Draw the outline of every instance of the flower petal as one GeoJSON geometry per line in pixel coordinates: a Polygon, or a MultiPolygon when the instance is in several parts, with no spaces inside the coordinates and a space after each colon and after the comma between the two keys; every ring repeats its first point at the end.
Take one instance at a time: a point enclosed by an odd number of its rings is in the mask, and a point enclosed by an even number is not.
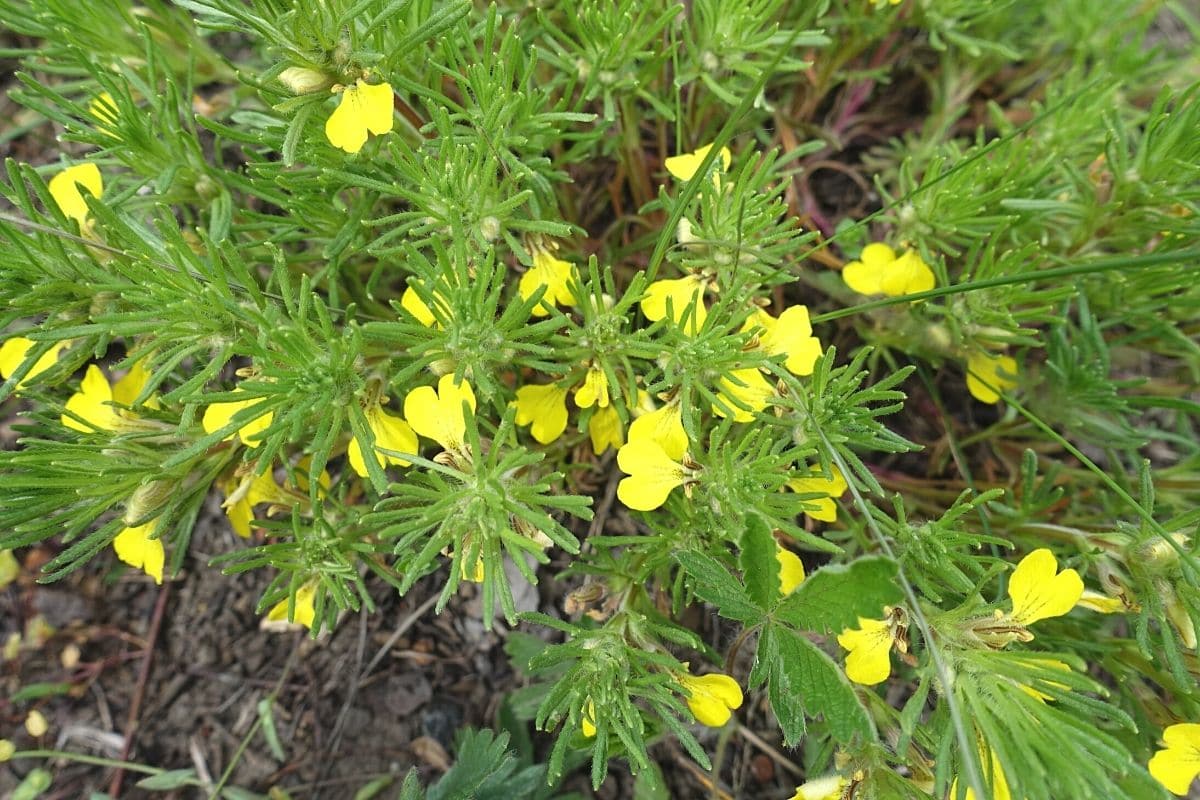
{"type": "Polygon", "coordinates": [[[582,385],[577,391],[575,397],[576,405],[581,408],[586,408],[596,404],[601,408],[608,407],[610,399],[607,379],[603,370],[593,364],[588,370],[582,385]]]}
{"type": "Polygon", "coordinates": [[[352,154],[359,152],[367,140],[369,132],[378,135],[391,131],[394,119],[392,87],[387,83],[372,85],[358,78],[355,85],[344,89],[338,106],[327,120],[325,131],[330,143],[352,154]]]}
{"type": "MultiPolygon", "coordinates": [[[[731,411],[735,422],[752,422],[757,414],[765,409],[774,395],[774,389],[757,367],[733,370],[718,380],[719,397],[731,411]]],[[[729,414],[722,406],[714,403],[713,410],[718,416],[725,417],[729,414]]]]}
{"type": "Polygon", "coordinates": [[[739,684],[731,677],[720,672],[696,677],[684,676],[679,679],[681,684],[688,692],[687,704],[697,721],[709,727],[720,727],[727,723],[732,714],[732,710],[739,708],[744,700],[739,684]]]}
{"type": "Polygon", "coordinates": [[[707,310],[703,303],[704,289],[703,279],[694,275],[676,279],[657,280],[647,287],[646,294],[640,301],[640,308],[648,320],[657,321],[667,317],[669,304],[673,322],[680,325],[686,314],[688,321],[686,333],[693,335],[701,329],[707,316],[707,310]]]}
{"type": "Polygon", "coordinates": [[[61,417],[62,424],[66,427],[85,433],[91,433],[96,430],[116,430],[120,421],[119,415],[110,403],[113,399],[113,390],[101,370],[93,364],[88,367],[80,386],[80,390],[72,395],[65,405],[66,412],[61,417]]]}
{"type": "Polygon", "coordinates": [[[850,680],[863,685],[875,685],[887,679],[890,674],[890,654],[894,641],[889,622],[885,620],[876,620],[859,617],[859,629],[845,629],[837,638],[839,644],[848,651],[845,669],[846,675],[850,680]]]}
{"type": "Polygon", "coordinates": [[[982,402],[992,404],[997,403],[1000,399],[1000,392],[1005,392],[1017,386],[1018,367],[1014,358],[1005,355],[997,356],[982,352],[975,352],[968,357],[966,382],[968,390],[973,397],[982,402]]]}
{"type": "MultiPolygon", "coordinates": [[[[695,149],[695,151],[666,158],[664,162],[664,166],[672,176],[681,181],[690,181],[713,146],[711,143],[695,149]]],[[[720,172],[728,169],[732,160],[730,150],[726,147],[719,152],[720,172]]]]}
{"type": "Polygon", "coordinates": [[[521,425],[531,425],[531,433],[540,444],[549,444],[561,436],[567,425],[568,413],[566,404],[567,390],[555,384],[522,386],[516,393],[516,424],[521,425]]]}
{"type": "Polygon", "coordinates": [[[787,486],[798,494],[811,494],[824,495],[813,498],[806,498],[805,501],[817,508],[803,512],[808,516],[819,521],[832,522],[837,520],[837,506],[833,499],[841,496],[849,486],[838,467],[831,467],[832,478],[825,478],[818,470],[806,477],[793,478],[787,481],[787,486]]]}
{"type": "Polygon", "coordinates": [[[409,392],[405,399],[404,416],[415,433],[438,442],[447,450],[459,450],[463,448],[466,426],[463,405],[464,401],[473,412],[476,407],[476,399],[470,384],[465,380],[456,385],[453,373],[440,377],[437,392],[431,387],[419,387],[409,392]]]}
{"type": "Polygon", "coordinates": [[[888,266],[881,275],[880,290],[888,296],[900,296],[929,290],[935,287],[935,276],[931,269],[915,250],[907,250],[888,266]]]}
{"type": "Polygon", "coordinates": [[[612,405],[594,412],[588,423],[588,432],[592,445],[594,454],[598,456],[602,454],[610,447],[618,450],[625,442],[623,435],[621,421],[618,413],[612,405]]]}
{"type": "Polygon", "coordinates": [[[48,188],[53,200],[65,216],[75,220],[82,227],[87,220],[89,212],[88,206],[78,187],[83,186],[93,197],[98,198],[103,194],[103,179],[98,167],[92,163],[82,163],[68,168],[57,174],[49,181],[48,188]]]}
{"type": "Polygon", "coordinates": [[[656,442],[671,460],[679,461],[687,450],[689,442],[682,421],[682,411],[678,401],[671,401],[661,408],[644,414],[631,423],[628,435],[628,441],[643,440],[656,442]]]}
{"type": "Polygon", "coordinates": [[[113,540],[112,544],[117,556],[122,562],[141,569],[155,580],[156,584],[162,584],[165,553],[161,540],[150,538],[156,526],[156,520],[143,525],[124,528],[113,540]]]}
{"type": "MultiPolygon", "coordinates": [[[[290,618],[292,622],[311,629],[315,619],[315,608],[316,586],[312,584],[305,584],[296,591],[294,611],[290,618]]],[[[270,609],[267,616],[268,622],[280,622],[289,620],[289,598],[285,598],[270,609]]]]}
{"type": "Polygon", "coordinates": [[[805,568],[801,559],[793,552],[777,545],[776,556],[779,566],[780,595],[785,596],[790,595],[806,578],[805,568]]]}
{"type": "MultiPolygon", "coordinates": [[[[13,376],[25,360],[30,350],[35,346],[35,342],[25,337],[13,337],[0,344],[0,377],[6,380],[13,376]]],[[[18,384],[16,388],[21,389],[31,380],[39,374],[49,369],[56,364],[60,352],[66,346],[66,342],[61,341],[55,343],[42,355],[38,359],[18,384]]]]}
{"type": "Polygon", "coordinates": [[[573,270],[571,263],[555,257],[551,254],[544,251],[536,251],[533,255],[533,266],[522,275],[518,285],[518,292],[522,299],[529,299],[543,286],[547,287],[541,301],[531,312],[535,316],[547,316],[550,312],[549,306],[556,304],[569,305],[575,303],[575,297],[571,289],[573,270]]]}
{"type": "Polygon", "coordinates": [[[1009,582],[1008,591],[1013,603],[1012,617],[1025,626],[1043,619],[1064,615],[1077,604],[1083,592],[1083,582],[1075,569],[1067,569],[1056,574],[1058,566],[1056,559],[1049,549],[1041,548],[1025,556],[1014,571],[1009,582]]]}
{"type": "Polygon", "coordinates": [[[622,479],[618,486],[618,498],[631,509],[646,511],[655,509],[664,504],[672,489],[683,484],[686,474],[682,466],[670,458],[657,443],[649,440],[632,440],[618,450],[618,467],[630,477],[622,479]]]}

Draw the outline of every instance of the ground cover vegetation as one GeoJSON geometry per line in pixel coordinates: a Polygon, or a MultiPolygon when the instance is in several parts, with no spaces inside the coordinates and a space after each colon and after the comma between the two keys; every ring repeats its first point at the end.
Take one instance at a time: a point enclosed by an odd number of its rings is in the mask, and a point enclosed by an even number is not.
{"type": "MultiPolygon", "coordinates": [[[[1112,799],[1184,796],[1200,770],[1199,599],[1200,394],[1200,76],[1195,5],[1141,0],[849,0],[469,2],[462,0],[149,0],[139,3],[2,0],[0,16],[20,65],[9,95],[26,110],[3,125],[5,142],[52,131],[54,150],[36,165],[9,159],[0,188],[0,395],[20,437],[0,454],[0,574],[15,573],[24,548],[53,544],[41,581],[118,562],[145,576],[146,591],[180,576],[205,499],[217,496],[239,541],[189,577],[260,570],[271,578],[256,607],[267,623],[320,635],[373,608],[372,585],[405,594],[433,575],[439,614],[463,614],[456,597],[474,595],[483,624],[513,629],[508,652],[526,682],[504,707],[542,734],[536,760],[515,761],[505,733],[467,732],[441,781],[404,780],[398,797],[553,797],[564,779],[583,770],[598,788],[615,762],[637,775],[640,796],[666,796],[655,743],[677,741],[716,797],[734,795],[721,755],[751,709],[769,723],[749,732],[796,771],[767,796],[828,800],[883,798],[1112,799]],[[518,608],[521,584],[562,585],[559,607],[518,608]]],[[[146,790],[201,785],[193,771],[152,764],[146,790]]],[[[29,694],[6,709],[38,737],[29,694]]],[[[39,758],[4,730],[3,758],[39,758]]],[[[52,776],[38,769],[21,786],[32,798],[52,776]]]]}

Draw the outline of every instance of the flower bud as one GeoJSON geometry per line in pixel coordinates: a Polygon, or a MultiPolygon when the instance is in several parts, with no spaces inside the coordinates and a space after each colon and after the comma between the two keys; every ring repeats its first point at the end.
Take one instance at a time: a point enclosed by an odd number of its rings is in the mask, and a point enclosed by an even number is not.
{"type": "Polygon", "coordinates": [[[324,90],[333,84],[329,76],[319,71],[303,67],[290,67],[282,71],[278,77],[280,82],[290,90],[293,94],[302,95],[324,90]]]}
{"type": "Polygon", "coordinates": [[[153,518],[165,503],[177,489],[177,485],[174,481],[158,480],[143,484],[136,489],[126,505],[126,510],[122,521],[130,527],[142,524],[153,518]]]}

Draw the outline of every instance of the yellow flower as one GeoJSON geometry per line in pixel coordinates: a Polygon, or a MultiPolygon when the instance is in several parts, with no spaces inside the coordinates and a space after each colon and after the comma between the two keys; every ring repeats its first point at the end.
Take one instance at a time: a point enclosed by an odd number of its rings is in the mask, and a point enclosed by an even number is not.
{"type": "Polygon", "coordinates": [[[532,311],[533,316],[547,316],[553,304],[570,305],[576,301],[571,288],[573,269],[571,264],[542,249],[535,249],[533,253],[533,266],[522,275],[518,285],[518,292],[522,299],[528,299],[534,295],[540,287],[546,286],[546,290],[540,302],[532,311]]]}
{"type": "Polygon", "coordinates": [[[0,764],[9,761],[16,752],[16,748],[12,741],[7,739],[0,739],[0,764]]]}
{"type": "Polygon", "coordinates": [[[610,402],[608,383],[604,370],[593,364],[589,368],[582,385],[577,391],[575,397],[576,405],[581,408],[585,408],[595,405],[604,408],[608,407],[610,402]]]}
{"type": "MultiPolygon", "coordinates": [[[[64,426],[85,433],[100,430],[117,431],[120,427],[123,419],[122,412],[113,406],[114,401],[123,406],[131,406],[145,386],[150,374],[140,361],[134,364],[126,375],[111,385],[97,366],[93,364],[89,366],[80,385],[80,390],[72,395],[65,405],[66,412],[61,415],[61,421],[64,426]]],[[[146,405],[152,407],[156,405],[148,401],[146,405]]]]}
{"type": "Polygon", "coordinates": [[[890,653],[895,641],[891,623],[887,620],[877,620],[858,617],[859,629],[845,629],[837,638],[839,645],[848,651],[845,670],[847,676],[850,680],[863,685],[871,686],[886,680],[890,674],[890,653]]]}
{"type": "MultiPolygon", "coordinates": [[[[664,166],[672,176],[681,181],[690,181],[713,146],[710,144],[698,148],[693,152],[666,158],[664,162],[664,166]]],[[[719,153],[718,164],[718,171],[728,170],[732,159],[730,150],[725,146],[719,153]]],[[[714,172],[714,183],[718,180],[714,172]]]]}
{"type": "Polygon", "coordinates": [[[706,282],[699,276],[691,275],[677,279],[667,279],[654,281],[647,287],[646,294],[640,301],[640,308],[647,319],[653,322],[667,317],[669,306],[673,323],[680,324],[686,315],[688,319],[686,332],[690,335],[695,335],[703,326],[707,316],[707,310],[703,301],[706,282]]]}
{"type": "MultiPolygon", "coordinates": [[[[752,367],[733,370],[718,380],[718,396],[729,409],[735,422],[751,422],[756,418],[755,414],[765,409],[774,395],[774,389],[758,368],[752,367]]],[[[729,414],[721,405],[714,403],[712,409],[717,416],[725,417],[729,414]]]]}
{"type": "Polygon", "coordinates": [[[898,296],[930,290],[935,287],[935,276],[930,268],[914,250],[907,250],[898,258],[892,248],[883,243],[871,243],[864,248],[858,260],[847,263],[842,273],[844,281],[851,289],[862,294],[884,294],[888,296],[898,296]]]}
{"type": "Polygon", "coordinates": [[[1083,592],[1083,582],[1075,569],[1068,569],[1058,572],[1057,560],[1048,548],[1040,548],[1025,556],[1014,570],[1009,582],[1008,591],[1013,603],[1012,617],[1021,624],[1027,626],[1040,620],[1066,614],[1077,604],[1083,592]]]}
{"type": "Polygon", "coordinates": [[[743,701],[743,695],[739,685],[732,677],[721,673],[714,673],[701,676],[682,675],[678,678],[680,685],[689,693],[686,702],[697,722],[709,727],[720,727],[726,724],[732,716],[732,711],[740,707],[743,701]]]}
{"type": "MultiPolygon", "coordinates": [[[[383,449],[414,454],[418,453],[419,443],[416,433],[405,420],[397,416],[386,413],[378,403],[371,403],[364,411],[367,424],[375,437],[375,450],[383,449]]],[[[354,436],[348,445],[347,454],[350,467],[361,477],[366,477],[369,473],[363,456],[362,443],[354,436]]],[[[382,467],[391,464],[407,467],[412,463],[397,456],[376,452],[376,460],[382,467]]]]}
{"type": "Polygon", "coordinates": [[[1125,612],[1129,610],[1124,600],[1119,597],[1112,597],[1090,589],[1085,589],[1082,594],[1078,603],[1079,606],[1100,613],[1108,614],[1125,612]]]}
{"type": "Polygon", "coordinates": [[[156,584],[162,584],[165,559],[164,546],[160,539],[151,538],[157,523],[156,520],[134,527],[126,527],[113,539],[112,544],[118,558],[128,565],[141,569],[155,580],[156,584]]]}
{"type": "Polygon", "coordinates": [[[584,706],[583,712],[581,716],[581,731],[585,738],[594,738],[597,731],[595,724],[596,713],[594,701],[589,697],[584,706]]]}
{"type": "Polygon", "coordinates": [[[315,583],[309,583],[300,587],[296,592],[294,612],[289,619],[289,598],[285,598],[270,609],[265,619],[269,622],[285,622],[290,621],[311,629],[315,619],[315,603],[317,587],[315,583]]]}
{"type": "Polygon", "coordinates": [[[368,132],[378,135],[386,134],[392,130],[394,118],[393,91],[389,83],[369,84],[360,78],[354,86],[344,87],[339,105],[327,120],[325,131],[330,143],[351,154],[359,152],[367,140],[368,132]]]}
{"type": "Polygon", "coordinates": [[[476,407],[476,399],[470,384],[465,380],[456,384],[453,373],[440,377],[437,392],[430,386],[419,387],[409,392],[405,399],[404,414],[409,424],[417,434],[438,442],[446,451],[464,452],[466,424],[463,406],[464,401],[473,413],[476,407]]]}
{"type": "Polygon", "coordinates": [[[481,553],[476,559],[473,568],[468,573],[468,566],[465,559],[460,562],[459,570],[461,579],[467,581],[477,583],[482,583],[485,578],[485,572],[484,561],[481,553]]]}
{"type": "Polygon", "coordinates": [[[619,482],[617,492],[618,498],[628,507],[635,510],[650,511],[663,505],[672,489],[685,483],[688,475],[687,470],[669,456],[657,442],[646,439],[631,440],[619,449],[617,459],[619,468],[629,476],[619,482]]]}
{"type": "Polygon", "coordinates": [[[616,449],[620,448],[625,442],[622,429],[622,424],[618,413],[614,407],[610,405],[594,412],[588,423],[588,432],[592,445],[594,454],[598,456],[604,453],[610,446],[616,449]]]}
{"type": "MultiPolygon", "coordinates": [[[[247,400],[229,401],[211,404],[207,407],[202,418],[202,425],[206,433],[213,433],[229,425],[236,414],[244,409],[250,409],[262,402],[264,398],[255,398],[247,400]]],[[[260,414],[242,423],[235,433],[247,447],[255,447],[260,444],[261,434],[273,423],[273,412],[269,411],[264,414],[260,414]]],[[[225,441],[232,440],[235,434],[232,433],[225,437],[225,441]]],[[[243,389],[237,388],[234,393],[241,393],[243,389]]]]}
{"type": "MultiPolygon", "coordinates": [[[[420,282],[413,279],[402,294],[401,307],[412,315],[418,322],[427,327],[435,327],[440,329],[444,326],[438,320],[433,311],[424,301],[412,285],[413,282],[420,282]]],[[[446,310],[445,299],[439,292],[435,291],[433,295],[434,302],[444,311],[446,310]]]]}
{"type": "Polygon", "coordinates": [[[650,441],[658,444],[668,457],[679,461],[687,450],[689,442],[682,421],[682,413],[680,404],[677,397],[661,408],[644,414],[632,421],[628,434],[628,441],[650,441]]]}
{"type": "Polygon", "coordinates": [[[17,561],[11,550],[5,549],[0,549],[0,589],[4,588],[15,581],[20,572],[20,566],[17,561]]]}
{"type": "Polygon", "coordinates": [[[806,498],[805,502],[816,506],[816,510],[805,510],[805,514],[813,519],[828,522],[837,521],[837,506],[833,499],[842,495],[849,486],[837,466],[831,466],[831,478],[825,478],[818,469],[806,477],[793,478],[787,481],[787,486],[799,494],[817,494],[824,495],[813,499],[806,498]]]}
{"type": "Polygon", "coordinates": [[[841,800],[843,793],[849,782],[846,777],[834,774],[811,780],[798,787],[791,800],[841,800]]]}
{"type": "Polygon", "coordinates": [[[566,404],[567,390],[555,384],[522,386],[516,393],[516,424],[521,425],[531,425],[531,433],[540,444],[548,444],[560,437],[566,428],[568,413],[566,404]]]}
{"type": "Polygon", "coordinates": [[[65,216],[75,220],[82,229],[88,220],[89,208],[78,187],[83,186],[94,198],[100,198],[103,193],[103,180],[97,165],[90,163],[84,163],[70,167],[55,175],[48,184],[48,188],[55,203],[65,216]]]}
{"type": "Polygon", "coordinates": [[[118,120],[118,111],[116,103],[112,95],[105,90],[91,100],[88,107],[89,114],[100,123],[96,129],[110,135],[114,135],[111,128],[118,120]]]}
{"type": "Polygon", "coordinates": [[[743,327],[744,332],[758,327],[764,329],[759,335],[759,346],[770,355],[786,355],[785,366],[793,374],[801,376],[811,375],[816,361],[822,352],[820,340],[813,336],[807,307],[802,305],[788,307],[777,320],[765,311],[757,310],[749,317],[743,327]]]}
{"type": "Polygon", "coordinates": [[[1187,796],[1192,783],[1200,772],[1200,724],[1188,723],[1182,723],[1169,726],[1164,731],[1162,737],[1165,747],[1154,754],[1148,764],[1149,773],[1171,792],[1178,796],[1187,796]]]}
{"type": "Polygon", "coordinates": [[[776,557],[779,565],[780,592],[783,597],[792,593],[807,578],[802,560],[792,551],[777,545],[776,557]]]}
{"type": "Polygon", "coordinates": [[[222,505],[233,529],[241,538],[248,538],[251,534],[251,525],[255,518],[253,510],[255,505],[279,499],[280,491],[269,469],[263,474],[239,481],[232,479],[222,485],[227,497],[222,505]]]}
{"type": "MultiPolygon", "coordinates": [[[[26,359],[29,352],[34,346],[36,342],[24,337],[13,337],[0,344],[0,377],[6,380],[12,377],[26,359]]],[[[36,362],[16,386],[18,390],[27,385],[30,380],[54,366],[62,349],[66,346],[66,342],[60,341],[54,343],[36,362]]]]}
{"type": "Polygon", "coordinates": [[[979,401],[991,404],[997,403],[1001,397],[999,393],[1015,388],[1018,384],[1017,378],[1018,368],[1016,361],[1008,355],[994,356],[984,352],[975,352],[968,357],[966,383],[970,394],[979,401]]]}
{"type": "MultiPolygon", "coordinates": [[[[1004,772],[1003,767],[994,751],[980,743],[980,761],[990,761],[990,768],[985,767],[984,783],[989,781],[992,794],[992,800],[1013,800],[1004,772]]],[[[963,800],[977,800],[977,796],[972,788],[967,788],[963,800]]],[[[950,798],[957,798],[958,777],[952,783],[950,798]]]]}

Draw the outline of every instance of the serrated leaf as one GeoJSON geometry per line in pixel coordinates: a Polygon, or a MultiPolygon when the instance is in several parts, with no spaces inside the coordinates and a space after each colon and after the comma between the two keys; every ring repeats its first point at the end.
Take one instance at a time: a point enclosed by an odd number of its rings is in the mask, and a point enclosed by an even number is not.
{"type": "Polygon", "coordinates": [[[881,616],[883,607],[900,602],[902,594],[896,581],[897,567],[893,560],[880,556],[866,556],[845,565],[831,565],[823,567],[807,578],[776,610],[775,617],[798,629],[824,634],[837,632],[857,624],[858,617],[877,618],[881,616]]]}
{"type": "Polygon", "coordinates": [[[794,745],[803,731],[803,718],[797,726],[791,704],[795,699],[803,704],[803,715],[811,718],[822,717],[837,740],[845,744],[857,736],[863,739],[873,739],[875,735],[872,723],[841,668],[810,640],[781,626],[768,626],[778,665],[772,672],[782,678],[783,687],[770,687],[769,695],[784,732],[786,745],[794,745]],[[783,708],[774,706],[778,695],[783,708]],[[788,717],[788,725],[781,713],[788,717]]]}
{"type": "Polygon", "coordinates": [[[677,559],[692,580],[692,588],[700,598],[713,605],[721,616],[755,625],[765,616],[765,610],[754,603],[738,581],[719,562],[707,555],[692,550],[676,554],[677,559]]]}
{"type": "Polygon", "coordinates": [[[777,546],[769,526],[759,517],[752,515],[742,536],[739,564],[742,569],[746,592],[754,603],[763,608],[770,608],[780,597],[779,564],[776,556],[777,546]]]}

